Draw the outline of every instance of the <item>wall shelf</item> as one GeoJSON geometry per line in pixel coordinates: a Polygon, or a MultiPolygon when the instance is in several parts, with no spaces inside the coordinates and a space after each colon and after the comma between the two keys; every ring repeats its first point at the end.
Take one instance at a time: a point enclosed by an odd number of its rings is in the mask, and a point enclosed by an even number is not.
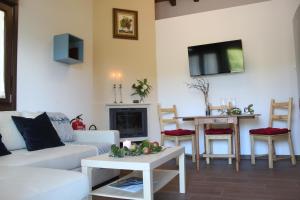
{"type": "Polygon", "coordinates": [[[83,40],[75,36],[68,33],[64,33],[66,34],[55,35],[54,38],[54,60],[60,62],[67,64],[71,64],[82,63],[83,61],[83,47],[84,45],[83,40]]]}

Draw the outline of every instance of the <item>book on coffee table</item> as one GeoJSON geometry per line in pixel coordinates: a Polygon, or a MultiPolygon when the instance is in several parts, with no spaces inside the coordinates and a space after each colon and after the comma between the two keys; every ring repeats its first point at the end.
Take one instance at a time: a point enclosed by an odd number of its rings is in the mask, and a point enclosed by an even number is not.
{"type": "Polygon", "coordinates": [[[113,183],[109,185],[111,187],[123,190],[128,192],[132,192],[133,193],[138,192],[143,189],[143,179],[139,177],[128,177],[130,178],[123,179],[113,183]]]}

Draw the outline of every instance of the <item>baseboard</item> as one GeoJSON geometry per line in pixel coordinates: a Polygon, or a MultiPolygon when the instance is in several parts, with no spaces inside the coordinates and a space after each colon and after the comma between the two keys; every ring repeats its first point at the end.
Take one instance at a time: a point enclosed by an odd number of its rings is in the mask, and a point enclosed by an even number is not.
{"type": "MultiPolygon", "coordinates": [[[[259,159],[257,160],[261,159],[263,160],[268,159],[268,155],[256,155],[255,159],[259,159]]],[[[276,156],[277,158],[284,159],[290,159],[290,155],[280,155],[276,156]]],[[[241,155],[241,159],[245,160],[249,160],[251,159],[251,155],[241,155]]],[[[300,155],[295,155],[296,159],[297,160],[299,160],[300,162],[300,155]]]]}
{"type": "MultiPolygon", "coordinates": [[[[260,159],[262,160],[266,160],[268,159],[268,155],[256,155],[255,159],[260,160],[260,159]]],[[[241,159],[244,160],[249,160],[251,159],[251,155],[241,155],[241,159]]],[[[290,155],[278,155],[277,158],[284,159],[290,159],[290,155]]],[[[297,161],[300,161],[300,155],[295,155],[297,161]]],[[[186,155],[186,157],[189,157],[187,158],[192,159],[192,155],[186,155]]],[[[201,159],[205,159],[201,153],[200,157],[201,159]]],[[[227,158],[216,158],[219,159],[229,159],[227,158]]]]}

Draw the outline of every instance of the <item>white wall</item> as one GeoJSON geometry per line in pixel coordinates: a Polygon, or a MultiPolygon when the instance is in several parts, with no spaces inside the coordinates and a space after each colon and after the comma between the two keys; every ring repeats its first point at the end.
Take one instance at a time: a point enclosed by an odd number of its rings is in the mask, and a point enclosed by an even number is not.
{"type": "MultiPolygon", "coordinates": [[[[297,68],[296,66],[297,71],[298,83],[298,92],[300,95],[300,6],[297,10],[293,20],[294,30],[295,46],[296,58],[296,62],[297,68]]],[[[298,100],[300,104],[300,99],[298,99],[298,100]]]]}
{"type": "Polygon", "coordinates": [[[179,16],[190,14],[203,12],[221,9],[227,8],[244,5],[249,4],[256,3],[264,1],[269,1],[267,0],[202,0],[198,2],[195,2],[191,0],[176,0],[176,6],[172,6],[169,1],[162,1],[158,3],[155,4],[156,18],[156,19],[160,19],[179,16]]]}
{"type": "MultiPolygon", "coordinates": [[[[211,76],[207,77],[211,85],[211,90],[209,94],[211,104],[220,104],[220,99],[233,97],[237,99],[238,106],[242,108],[253,102],[255,111],[262,114],[258,120],[241,120],[241,154],[250,154],[249,129],[268,126],[269,108],[270,99],[286,100],[291,96],[295,100],[292,132],[296,153],[300,155],[299,111],[297,101],[298,97],[296,67],[293,30],[293,18],[300,1],[296,0],[285,1],[281,0],[273,0],[265,2],[226,9],[164,19],[156,21],[157,72],[158,76],[158,101],[164,105],[177,104],[180,115],[199,115],[204,114],[204,103],[203,97],[199,92],[188,89],[185,83],[190,80],[189,74],[187,48],[189,46],[239,39],[242,39],[245,59],[245,73],[211,76]]],[[[281,142],[276,145],[278,154],[288,154],[288,145],[281,142]]],[[[265,153],[267,149],[266,143],[257,142],[257,153],[265,153]]],[[[223,143],[218,146],[217,151],[222,152],[227,151],[223,143]]],[[[193,127],[191,123],[186,126],[193,127]]]]}
{"type": "MultiPolygon", "coordinates": [[[[157,95],[156,76],[155,31],[155,22],[154,1],[144,0],[132,0],[128,1],[120,0],[106,0],[104,1],[94,0],[94,61],[94,92],[95,96],[94,100],[94,119],[100,129],[109,129],[109,120],[108,109],[105,105],[113,102],[114,100],[112,73],[122,73],[123,99],[123,103],[132,103],[132,99],[140,99],[136,96],[130,96],[133,92],[131,86],[138,79],[142,79],[147,78],[153,87],[150,94],[145,100],[146,103],[150,103],[148,114],[149,118],[148,135],[151,140],[158,140],[160,136],[157,113],[157,95]],[[117,39],[112,37],[112,8],[119,8],[138,11],[139,31],[139,36],[138,40],[117,39]]],[[[117,101],[120,101],[118,89],[118,96],[117,101]]]]}
{"type": "Polygon", "coordinates": [[[93,84],[92,80],[93,64],[92,44],[93,46],[92,0],[21,0],[19,8],[19,28],[18,51],[17,110],[38,111],[60,111],[66,113],[69,117],[73,117],[78,114],[83,113],[83,117],[87,122],[91,121],[92,111],[92,97],[93,84]],[[71,65],[67,65],[53,61],[53,36],[61,33],[70,33],[83,39],[84,41],[84,62],[81,64],[71,65]]]}

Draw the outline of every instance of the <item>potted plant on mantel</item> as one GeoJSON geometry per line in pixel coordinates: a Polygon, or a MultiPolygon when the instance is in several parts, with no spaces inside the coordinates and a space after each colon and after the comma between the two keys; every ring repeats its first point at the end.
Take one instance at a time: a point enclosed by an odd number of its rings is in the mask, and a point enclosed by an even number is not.
{"type": "Polygon", "coordinates": [[[206,110],[206,115],[210,115],[209,103],[208,101],[209,85],[210,87],[208,80],[207,80],[203,78],[199,78],[197,77],[198,78],[193,78],[193,80],[189,83],[187,83],[187,85],[189,88],[193,88],[199,90],[203,93],[205,102],[206,110]]]}
{"type": "Polygon", "coordinates": [[[132,85],[132,89],[135,91],[131,94],[131,96],[135,95],[139,95],[140,99],[140,103],[143,103],[146,96],[147,97],[149,95],[152,87],[149,83],[147,79],[145,78],[142,80],[137,80],[137,82],[132,85]]]}

